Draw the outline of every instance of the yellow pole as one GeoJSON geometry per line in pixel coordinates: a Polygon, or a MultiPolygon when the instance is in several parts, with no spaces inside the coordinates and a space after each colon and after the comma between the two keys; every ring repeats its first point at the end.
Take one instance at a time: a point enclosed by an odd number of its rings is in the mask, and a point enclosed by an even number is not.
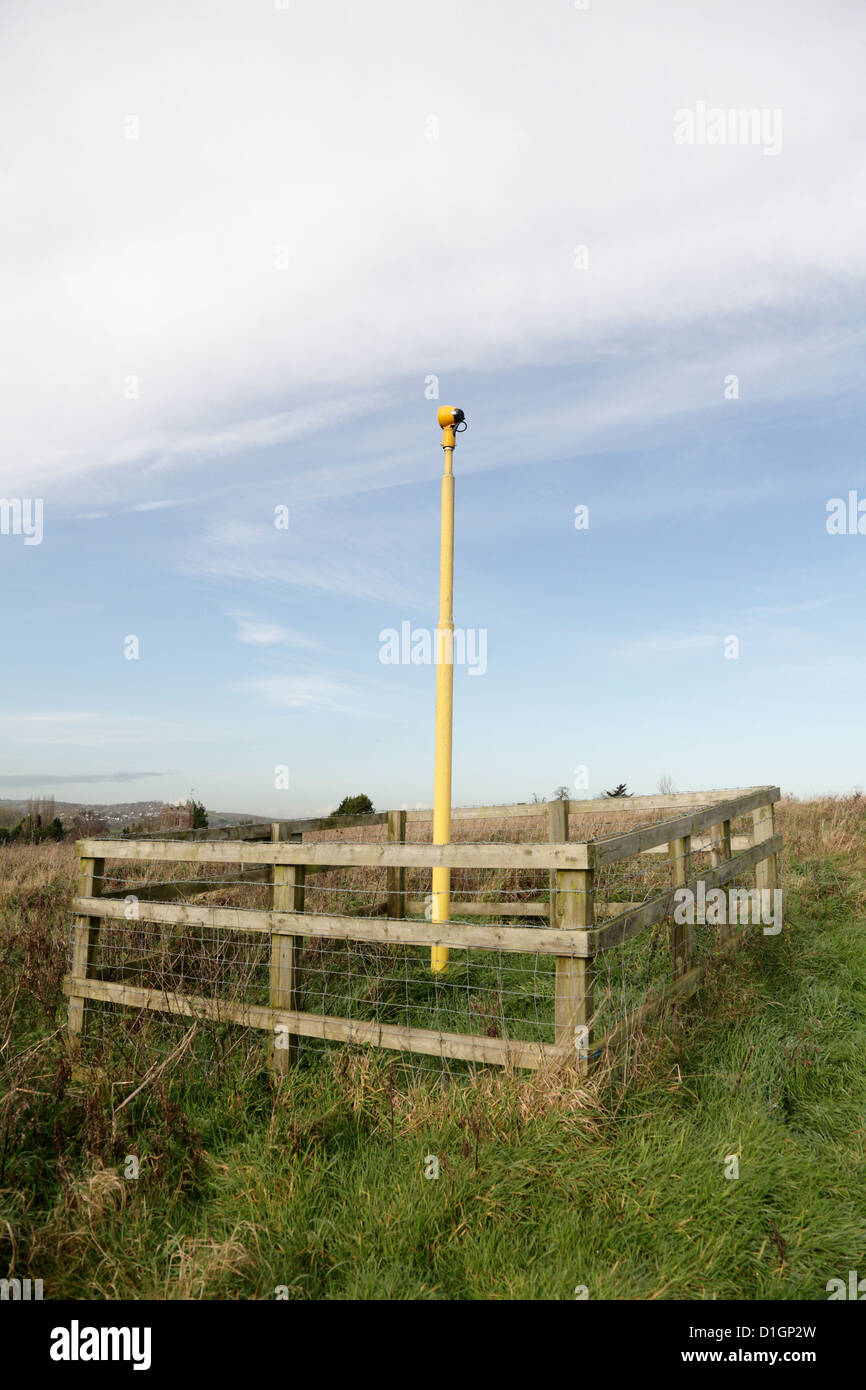
{"type": "MultiPolygon", "coordinates": [[[[443,431],[442,443],[445,459],[442,483],[439,616],[436,641],[436,709],[433,842],[437,846],[450,843],[451,827],[452,736],[453,712],[453,581],[454,525],[454,478],[452,468],[456,426],[464,421],[463,410],[443,406],[438,412],[438,422],[443,431]]],[[[432,870],[432,923],[447,923],[450,918],[450,869],[437,867],[432,870]]],[[[449,952],[447,947],[435,946],[431,948],[431,969],[433,973],[443,973],[447,967],[449,952]]]]}

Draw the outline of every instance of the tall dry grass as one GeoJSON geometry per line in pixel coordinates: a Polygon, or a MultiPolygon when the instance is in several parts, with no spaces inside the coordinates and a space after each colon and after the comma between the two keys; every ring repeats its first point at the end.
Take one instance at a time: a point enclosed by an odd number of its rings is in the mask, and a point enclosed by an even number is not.
{"type": "Polygon", "coordinates": [[[160,1070],[145,1027],[126,1032],[104,1075],[77,1082],[66,1055],[61,977],[66,967],[74,860],[70,844],[0,848],[0,1275],[45,1277],[47,1297],[271,1297],[279,1284],[296,1297],[570,1298],[577,1279],[598,1298],[822,1297],[827,1276],[862,1264],[863,1047],[863,897],[866,880],[866,807],[861,797],[829,797],[807,803],[788,799],[779,808],[790,924],[782,936],[714,975],[690,1017],[648,1043],[626,1089],[583,1081],[571,1070],[509,1075],[485,1070],[464,1087],[446,1087],[400,1072],[389,1054],[333,1047],[278,1085],[264,1068],[260,1039],[239,1067],[242,1050],[227,1036],[207,1038],[208,1065],[188,1068],[189,1053],[160,1070]],[[721,1177],[721,1156],[738,1150],[746,1156],[736,1195],[721,1177]],[[121,1177],[128,1153],[141,1157],[141,1181],[121,1177]],[[428,1154],[442,1160],[440,1183],[422,1180],[428,1154]]]}

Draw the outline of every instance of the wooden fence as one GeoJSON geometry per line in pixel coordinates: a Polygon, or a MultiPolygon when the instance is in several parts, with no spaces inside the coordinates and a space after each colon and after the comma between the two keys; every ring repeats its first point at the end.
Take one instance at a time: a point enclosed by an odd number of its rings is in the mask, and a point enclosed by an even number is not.
{"type": "MultiPolygon", "coordinates": [[[[596,1031],[595,981],[608,953],[671,918],[677,889],[708,890],[748,878],[759,889],[776,889],[781,838],[775,831],[774,808],[780,789],[768,786],[742,790],[515,806],[454,809],[452,821],[506,824],[544,817],[545,841],[409,843],[406,831],[424,834],[433,813],[406,811],[234,827],[224,832],[183,831],[162,839],[86,839],[77,843],[78,871],[70,970],[64,981],[71,1042],[79,1045],[85,1030],[87,1004],[93,1000],[143,1011],[243,1025],[269,1032],[271,1066],[285,1072],[297,1054],[299,1040],[312,1038],[374,1046],[442,1058],[534,1068],[548,1057],[571,1057],[582,1070],[673,999],[681,999],[697,989],[713,956],[696,957],[694,926],[670,925],[668,978],[626,1010],[604,1034],[596,1031]],[[523,953],[552,962],[550,1036],[542,1039],[443,1030],[384,1020],[342,1017],[301,1008],[302,949],[309,940],[406,948],[419,958],[435,945],[515,959],[523,953]],[[256,934],[269,948],[267,1004],[104,977],[94,967],[101,942],[128,923],[133,918],[161,929],[256,934]],[[515,901],[490,902],[455,893],[446,925],[419,919],[428,901],[407,888],[407,874],[429,873],[435,865],[473,872],[524,871],[538,890],[515,901]],[[369,868],[385,870],[384,896],[369,915],[310,911],[305,898],[313,876],[338,869],[346,874],[369,868]],[[222,880],[209,877],[154,881],[143,878],[111,889],[106,860],[129,872],[170,872],[170,866],[191,864],[205,870],[233,870],[232,883],[266,885],[267,906],[256,908],[195,903],[222,880]],[[569,840],[569,818],[646,818],[668,812],[666,818],[598,838],[569,840]],[[666,855],[670,863],[668,886],[639,901],[617,898],[653,855],[666,855]],[[337,834],[362,827],[385,831],[377,842],[304,841],[305,834],[337,834]],[[747,834],[733,835],[732,824],[745,820],[747,834]]],[[[731,950],[737,937],[729,930],[715,943],[717,950],[731,950]]]]}

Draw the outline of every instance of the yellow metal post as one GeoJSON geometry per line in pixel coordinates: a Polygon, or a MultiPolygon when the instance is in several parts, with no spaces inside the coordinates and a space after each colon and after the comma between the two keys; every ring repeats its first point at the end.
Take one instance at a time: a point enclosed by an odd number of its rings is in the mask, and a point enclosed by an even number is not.
{"type": "MultiPolygon", "coordinates": [[[[454,505],[453,451],[455,444],[455,428],[465,420],[463,410],[443,406],[438,412],[438,422],[443,431],[442,443],[445,459],[442,482],[439,616],[436,643],[436,710],[433,842],[437,846],[450,843],[451,829],[452,732],[453,718],[453,601],[454,505]]],[[[432,870],[432,923],[447,923],[450,918],[450,869],[438,867],[432,870]]],[[[446,969],[449,955],[448,947],[434,946],[431,950],[431,971],[439,974],[446,969]]]]}

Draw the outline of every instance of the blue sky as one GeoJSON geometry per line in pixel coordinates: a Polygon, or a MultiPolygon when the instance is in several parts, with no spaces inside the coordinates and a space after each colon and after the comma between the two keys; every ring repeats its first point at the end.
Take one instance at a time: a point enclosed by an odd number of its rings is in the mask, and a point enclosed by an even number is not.
{"type": "Polygon", "coordinates": [[[381,631],[436,624],[441,402],[462,405],[470,422],[457,447],[456,626],[486,631],[487,670],[455,669],[454,804],[529,800],[587,771],[590,796],[619,781],[647,793],[668,773],[679,790],[773,782],[798,795],[863,783],[865,535],[828,535],[827,501],[866,489],[862,442],[864,109],[854,58],[865,25],[856,7],[833,3],[791,27],[786,6],[726,7],[724,17],[676,4],[653,26],[640,6],[554,7],[530,27],[522,6],[442,7],[461,36],[462,63],[442,75],[423,7],[376,6],[392,37],[390,71],[372,68],[369,29],[351,5],[258,14],[232,3],[163,12],[166,28],[97,4],[85,19],[56,10],[47,48],[26,6],[11,5],[6,21],[13,114],[2,149],[5,193],[18,218],[7,230],[8,447],[0,479],[2,496],[44,499],[43,543],[0,534],[6,679],[0,712],[0,797],[52,791],[64,800],[176,799],[192,786],[209,807],[278,815],[318,813],[362,789],[380,806],[431,804],[434,668],[381,663],[381,631]],[[783,147],[682,148],[671,139],[675,110],[701,101],[782,111],[783,147]],[[27,108],[27,61],[40,63],[49,97],[27,108]],[[288,57],[300,42],[311,59],[294,81],[288,57]],[[289,789],[275,789],[275,767],[288,767],[289,789]],[[289,529],[273,526],[278,506],[290,508],[289,529]],[[574,527],[577,505],[589,507],[588,529],[574,527]],[[575,245],[588,246],[588,267],[575,267],[575,245]]]}

